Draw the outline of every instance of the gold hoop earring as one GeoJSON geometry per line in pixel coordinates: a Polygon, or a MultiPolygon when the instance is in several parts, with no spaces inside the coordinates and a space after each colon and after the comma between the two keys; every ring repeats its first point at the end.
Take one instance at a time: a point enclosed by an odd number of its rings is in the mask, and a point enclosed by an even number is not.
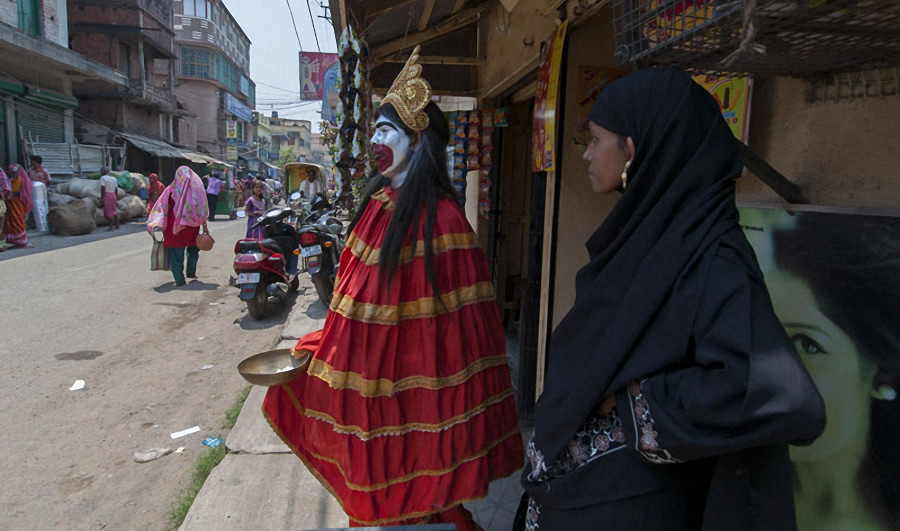
{"type": "Polygon", "coordinates": [[[627,161],[623,170],[622,175],[621,173],[622,187],[623,191],[624,191],[627,185],[627,177],[628,177],[627,173],[629,168],[631,164],[631,160],[627,161]]]}

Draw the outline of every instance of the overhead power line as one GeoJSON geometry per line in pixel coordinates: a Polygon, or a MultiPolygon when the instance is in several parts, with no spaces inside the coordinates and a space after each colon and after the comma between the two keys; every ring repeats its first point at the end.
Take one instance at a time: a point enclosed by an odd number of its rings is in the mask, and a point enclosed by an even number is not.
{"type": "Polygon", "coordinates": [[[312,25],[315,38],[318,52],[321,53],[321,49],[319,45],[319,42],[315,25],[315,18],[312,14],[309,0],[306,0],[307,5],[309,13],[311,25],[312,25]]]}
{"type": "Polygon", "coordinates": [[[294,29],[298,42],[299,49],[302,53],[302,45],[293,12],[291,7],[290,0],[285,0],[289,10],[294,29]]]}

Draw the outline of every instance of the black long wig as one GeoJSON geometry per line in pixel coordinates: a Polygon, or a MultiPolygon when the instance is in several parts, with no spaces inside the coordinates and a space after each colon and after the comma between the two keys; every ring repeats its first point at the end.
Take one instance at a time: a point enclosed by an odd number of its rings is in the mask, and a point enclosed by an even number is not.
{"type": "MultiPolygon", "coordinates": [[[[449,142],[449,128],[442,111],[434,102],[429,102],[425,109],[430,121],[428,128],[421,132],[410,159],[407,176],[403,184],[398,190],[396,205],[381,248],[379,270],[381,276],[387,280],[389,286],[399,264],[399,254],[405,244],[415,245],[415,236],[418,232],[422,209],[425,208],[424,231],[424,258],[427,277],[436,297],[441,295],[434,266],[434,255],[432,243],[438,200],[443,198],[456,199],[456,194],[451,183],[447,168],[446,149],[449,142]]],[[[348,230],[348,234],[353,230],[366,208],[372,195],[391,182],[376,170],[370,176],[366,192],[348,230]]],[[[418,134],[404,124],[391,104],[381,105],[376,118],[382,116],[401,126],[405,134],[412,136],[418,134]]]]}

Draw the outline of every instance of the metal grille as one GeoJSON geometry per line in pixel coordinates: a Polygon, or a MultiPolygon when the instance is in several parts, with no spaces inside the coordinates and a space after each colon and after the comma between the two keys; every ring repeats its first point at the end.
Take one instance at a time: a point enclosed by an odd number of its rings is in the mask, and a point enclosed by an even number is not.
{"type": "Polygon", "coordinates": [[[614,0],[614,20],[617,46],[616,57],[619,64],[637,67],[668,65],[700,72],[718,72],[807,76],[815,74],[877,69],[900,65],[900,0],[614,0]]]}

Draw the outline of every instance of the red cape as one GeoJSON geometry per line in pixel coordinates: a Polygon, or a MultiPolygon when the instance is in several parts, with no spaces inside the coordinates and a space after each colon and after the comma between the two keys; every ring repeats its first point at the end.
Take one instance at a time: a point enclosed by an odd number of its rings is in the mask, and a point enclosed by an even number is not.
{"type": "Polygon", "coordinates": [[[390,290],[378,271],[380,247],[394,207],[392,188],[376,193],[349,239],[340,263],[340,273],[324,328],[300,339],[295,350],[313,353],[308,372],[288,384],[269,389],[262,409],[271,426],[333,495],[356,524],[382,525],[426,518],[465,502],[486,496],[490,480],[509,475],[521,467],[524,455],[505,352],[505,341],[486,259],[460,208],[452,200],[439,201],[433,237],[435,264],[443,306],[435,299],[424,268],[422,222],[415,244],[404,247],[390,290]]]}

